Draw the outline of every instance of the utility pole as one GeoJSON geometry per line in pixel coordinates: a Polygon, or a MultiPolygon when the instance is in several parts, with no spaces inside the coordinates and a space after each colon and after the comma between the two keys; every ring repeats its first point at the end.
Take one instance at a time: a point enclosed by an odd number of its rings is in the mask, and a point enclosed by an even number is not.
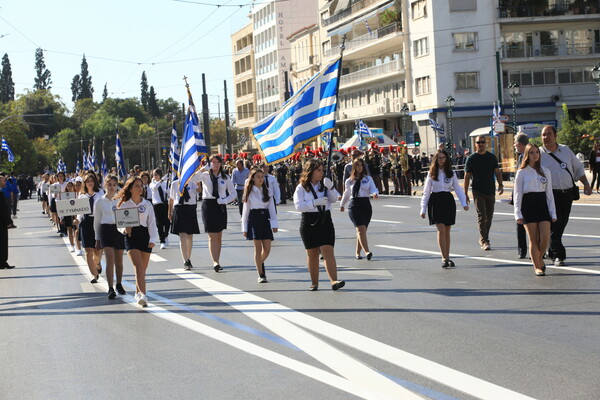
{"type": "Polygon", "coordinates": [[[224,80],[224,104],[225,118],[226,140],[226,153],[233,155],[233,149],[232,145],[230,128],[229,109],[227,90],[227,82],[228,81],[224,80]]]}
{"type": "Polygon", "coordinates": [[[202,108],[204,131],[204,137],[207,149],[209,156],[211,152],[210,133],[210,122],[208,102],[208,97],[206,89],[206,84],[205,75],[203,72],[202,77],[202,84],[203,88],[202,101],[202,108]]]}

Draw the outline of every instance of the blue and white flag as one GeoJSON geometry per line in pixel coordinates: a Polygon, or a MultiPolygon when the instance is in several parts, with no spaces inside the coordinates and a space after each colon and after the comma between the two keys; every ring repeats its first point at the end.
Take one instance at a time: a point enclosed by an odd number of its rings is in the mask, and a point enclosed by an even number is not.
{"type": "Polygon", "coordinates": [[[96,156],[95,149],[95,139],[94,139],[93,143],[91,156],[90,161],[91,170],[96,171],[97,169],[96,159],[95,154],[96,156]]]}
{"type": "Polygon", "coordinates": [[[171,161],[172,169],[172,180],[175,180],[179,175],[179,174],[180,148],[178,141],[177,133],[176,128],[176,124],[177,123],[173,122],[170,151],[169,158],[170,163],[171,161]]]}
{"type": "Polygon", "coordinates": [[[370,35],[372,32],[372,31],[369,26],[368,21],[365,21],[366,27],[367,30],[370,35]]]}
{"type": "Polygon", "coordinates": [[[123,151],[119,135],[118,128],[116,131],[116,141],[115,158],[117,170],[118,179],[120,181],[126,177],[124,162],[123,151]]]}
{"type": "Polygon", "coordinates": [[[290,78],[289,81],[289,88],[290,98],[294,96],[294,92],[292,82],[290,78]]]}
{"type": "Polygon", "coordinates": [[[359,120],[358,123],[358,131],[360,135],[366,134],[371,137],[375,137],[371,130],[368,127],[362,120],[359,120]]]}
{"type": "Polygon", "coordinates": [[[332,133],[331,131],[327,131],[322,134],[322,140],[323,148],[326,150],[324,151],[329,151],[329,143],[332,133]]]}
{"type": "Polygon", "coordinates": [[[66,169],[66,165],[63,161],[61,157],[58,161],[57,166],[57,173],[60,172],[66,173],[67,167],[66,169]]]}
{"type": "Polygon", "coordinates": [[[279,111],[262,120],[253,128],[252,133],[259,148],[267,163],[271,164],[291,156],[298,145],[315,137],[326,131],[334,128],[336,121],[335,117],[337,106],[337,95],[341,60],[341,56],[312,77],[298,92],[285,103],[279,111]]]}
{"type": "Polygon", "coordinates": [[[445,136],[445,132],[443,127],[442,127],[434,120],[433,119],[429,119],[430,125],[433,130],[440,136],[445,136]]]}
{"type": "Polygon", "coordinates": [[[208,151],[199,124],[199,120],[196,112],[191,93],[188,86],[188,95],[189,105],[188,110],[182,143],[180,164],[179,165],[179,190],[182,195],[186,186],[191,178],[201,167],[200,162],[203,157],[207,156],[208,151]]]}
{"type": "Polygon", "coordinates": [[[496,104],[497,103],[493,102],[493,106],[492,113],[493,119],[497,119],[498,115],[499,115],[496,108],[496,104]]]}
{"type": "Polygon", "coordinates": [[[87,168],[86,169],[90,171],[91,170],[93,170],[92,160],[91,151],[91,147],[88,143],[88,152],[86,158],[86,164],[87,168]]]}
{"type": "Polygon", "coordinates": [[[2,139],[1,150],[6,151],[8,156],[8,161],[10,162],[14,162],[15,160],[14,156],[5,138],[3,136],[2,139]]]}
{"type": "Polygon", "coordinates": [[[104,146],[104,142],[103,140],[102,147],[102,157],[101,172],[102,176],[106,176],[108,174],[108,170],[107,168],[105,155],[104,146]]]}
{"type": "Polygon", "coordinates": [[[80,160],[78,159],[76,164],[76,168],[75,172],[78,174],[79,174],[81,170],[80,165],[80,160]]]}

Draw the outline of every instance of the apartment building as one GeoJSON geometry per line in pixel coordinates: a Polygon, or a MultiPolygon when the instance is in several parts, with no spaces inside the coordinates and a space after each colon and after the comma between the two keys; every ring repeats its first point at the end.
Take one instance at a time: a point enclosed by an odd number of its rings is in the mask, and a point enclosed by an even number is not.
{"type": "Polygon", "coordinates": [[[256,111],[257,103],[255,73],[254,65],[255,63],[253,43],[253,25],[250,23],[231,35],[232,46],[234,78],[233,76],[234,90],[236,127],[243,129],[248,131],[257,121],[257,115],[256,111]]]}

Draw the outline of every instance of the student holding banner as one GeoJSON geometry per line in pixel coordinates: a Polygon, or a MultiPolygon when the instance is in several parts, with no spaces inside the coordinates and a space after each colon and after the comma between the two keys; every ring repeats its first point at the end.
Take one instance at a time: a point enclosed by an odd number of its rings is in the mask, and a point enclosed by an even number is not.
{"type": "Polygon", "coordinates": [[[94,210],[94,220],[95,244],[96,250],[104,249],[106,268],[106,276],[108,284],[108,299],[115,299],[117,295],[113,286],[115,267],[117,279],[116,290],[121,295],[127,294],[121,283],[123,275],[123,252],[125,248],[124,236],[117,229],[114,210],[117,208],[117,201],[115,198],[118,187],[118,178],[113,175],[107,175],[104,182],[106,193],[96,203],[94,210]]]}
{"type": "Polygon", "coordinates": [[[138,304],[143,307],[147,307],[146,286],[145,277],[152,249],[159,240],[158,230],[156,225],[156,221],[153,208],[151,203],[143,198],[144,188],[142,179],[138,177],[129,178],[117,196],[118,200],[117,209],[122,211],[115,216],[116,221],[119,231],[126,234],[125,241],[125,246],[129,259],[134,266],[136,285],[136,292],[135,299],[138,304]],[[130,217],[138,217],[133,222],[130,217]]]}
{"type": "Polygon", "coordinates": [[[153,179],[149,186],[149,190],[152,204],[153,204],[161,244],[159,248],[163,249],[168,246],[168,238],[170,223],[168,216],[168,197],[169,192],[166,180],[163,180],[163,175],[162,170],[157,168],[153,172],[153,179]]]}
{"type": "MultiPolygon", "coordinates": [[[[60,219],[61,226],[64,226],[66,230],[70,244],[69,249],[70,252],[75,252],[75,241],[73,225],[73,221],[74,215],[64,215],[60,219]]],[[[73,199],[76,198],[75,187],[74,182],[70,181],[66,183],[64,194],[65,193],[71,193],[71,195],[61,195],[61,200],[64,200],[68,197],[72,196],[73,199]]]]}
{"type": "Polygon", "coordinates": [[[184,270],[191,270],[193,266],[190,259],[193,243],[193,235],[200,233],[197,214],[197,193],[201,192],[201,187],[191,180],[185,186],[183,196],[179,191],[179,180],[174,180],[171,185],[170,194],[168,202],[168,218],[171,222],[171,233],[178,235],[180,240],[180,249],[184,264],[184,270]]]}
{"type": "Polygon", "coordinates": [[[65,174],[62,172],[60,172],[55,175],[56,181],[49,187],[50,193],[50,207],[52,222],[57,226],[57,232],[62,236],[65,234],[61,226],[59,218],[57,214],[56,203],[57,200],[60,200],[60,193],[65,191],[66,182],[65,179],[65,174]]]}

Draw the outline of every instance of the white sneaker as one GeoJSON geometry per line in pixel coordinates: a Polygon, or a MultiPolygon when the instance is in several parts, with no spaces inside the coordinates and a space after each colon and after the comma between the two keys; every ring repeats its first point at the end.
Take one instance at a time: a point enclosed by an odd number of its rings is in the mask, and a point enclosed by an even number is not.
{"type": "Polygon", "coordinates": [[[79,256],[83,256],[83,251],[81,249],[77,249],[76,251],[76,255],[79,256]]]}
{"type": "Polygon", "coordinates": [[[142,306],[143,307],[147,307],[148,303],[147,302],[147,296],[142,293],[140,293],[137,301],[138,305],[142,306]]]}
{"type": "Polygon", "coordinates": [[[260,283],[267,283],[267,279],[266,277],[262,277],[260,276],[257,278],[257,282],[260,283]]]}
{"type": "Polygon", "coordinates": [[[161,243],[160,245],[160,249],[166,249],[167,247],[166,243],[161,243]]]}

